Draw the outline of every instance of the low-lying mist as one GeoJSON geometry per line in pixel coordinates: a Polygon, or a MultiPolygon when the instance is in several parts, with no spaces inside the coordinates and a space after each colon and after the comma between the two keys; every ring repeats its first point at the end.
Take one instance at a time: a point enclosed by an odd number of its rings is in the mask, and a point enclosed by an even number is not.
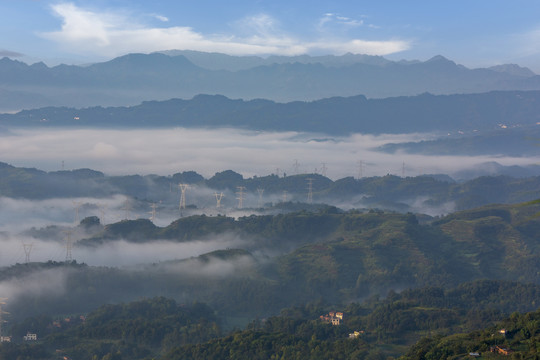
{"type": "MultiPolygon", "coordinates": [[[[72,244],[70,257],[78,262],[94,266],[127,267],[145,264],[149,264],[191,258],[217,250],[232,248],[242,248],[247,246],[248,242],[233,235],[217,235],[211,238],[186,242],[180,242],[161,240],[142,243],[134,243],[121,239],[113,240],[94,246],[79,246],[75,240],[72,244]]],[[[2,250],[0,254],[0,266],[8,266],[18,263],[26,262],[26,253],[28,252],[30,262],[45,262],[49,261],[62,262],[67,258],[66,235],[54,241],[11,235],[3,234],[0,243],[2,250]]]]}
{"type": "Polygon", "coordinates": [[[350,176],[376,176],[390,174],[413,176],[421,174],[443,173],[450,174],[485,162],[496,161],[503,165],[527,165],[536,163],[538,159],[523,157],[477,156],[429,156],[400,153],[388,154],[375,151],[376,147],[386,144],[433,139],[433,134],[381,135],[377,136],[356,134],[345,137],[330,137],[314,134],[290,132],[259,132],[234,129],[146,129],[142,130],[70,129],[53,128],[49,129],[12,129],[1,136],[0,151],[3,157],[0,161],[7,162],[15,166],[34,167],[49,171],[64,169],[92,168],[110,175],[151,174],[167,175],[182,171],[193,170],[208,178],[218,171],[232,169],[247,177],[273,174],[320,173],[334,179],[350,176]]]}

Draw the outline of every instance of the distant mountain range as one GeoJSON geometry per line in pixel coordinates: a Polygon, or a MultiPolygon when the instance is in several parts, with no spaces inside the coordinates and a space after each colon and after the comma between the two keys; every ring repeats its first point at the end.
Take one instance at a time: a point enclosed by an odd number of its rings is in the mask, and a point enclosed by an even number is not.
{"type": "MultiPolygon", "coordinates": [[[[114,127],[232,127],[256,130],[315,132],[338,135],[357,133],[401,133],[435,132],[446,135],[448,131],[459,135],[480,135],[482,131],[504,130],[505,134],[519,130],[513,142],[523,141],[529,135],[538,133],[538,124],[540,120],[540,91],[509,91],[462,95],[438,95],[424,94],[412,97],[400,97],[381,99],[368,99],[363,96],[329,98],[311,102],[300,102],[278,103],[267,100],[233,100],[220,95],[199,95],[190,100],[175,99],[164,101],[151,101],[130,107],[94,107],[81,109],[62,107],[49,107],[33,110],[27,110],[14,114],[0,114],[0,126],[45,126],[114,127]]],[[[455,151],[455,139],[444,151],[455,151]]],[[[493,139],[486,138],[487,144],[493,147],[493,139]]],[[[522,147],[536,148],[524,142],[522,147]]],[[[496,146],[499,150],[502,142],[496,141],[496,146]]],[[[473,146],[483,142],[472,141],[473,146]]],[[[521,147],[513,150],[522,153],[521,147]]],[[[396,147],[385,149],[391,151],[396,147]]]]}
{"type": "Polygon", "coordinates": [[[494,90],[540,90],[540,77],[528,69],[512,64],[480,69],[469,69],[441,56],[436,56],[426,61],[391,61],[381,57],[364,55],[276,57],[238,57],[221,54],[187,51],[145,54],[129,54],[106,62],[83,66],[60,65],[48,68],[43,62],[30,65],[7,58],[0,59],[0,112],[7,112],[49,106],[66,106],[73,107],[133,105],[146,100],[163,100],[173,98],[190,98],[198,94],[220,94],[231,98],[252,99],[262,98],[282,102],[298,100],[315,100],[329,97],[363,95],[369,98],[379,98],[416,95],[426,92],[434,94],[454,94],[488,92],[494,90]]]}

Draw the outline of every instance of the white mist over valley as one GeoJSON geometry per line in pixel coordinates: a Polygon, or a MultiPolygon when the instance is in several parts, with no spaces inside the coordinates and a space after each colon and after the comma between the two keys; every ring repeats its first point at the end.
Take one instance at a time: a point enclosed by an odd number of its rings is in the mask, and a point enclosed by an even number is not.
{"type": "Polygon", "coordinates": [[[72,129],[53,128],[35,130],[13,129],[1,137],[0,151],[3,155],[3,161],[15,166],[32,167],[48,171],[88,168],[110,175],[149,174],[169,175],[181,171],[193,170],[208,178],[216,172],[231,169],[246,177],[276,174],[319,173],[331,178],[382,176],[388,174],[411,176],[442,173],[451,175],[461,170],[473,168],[479,164],[495,161],[504,166],[517,165],[524,166],[538,163],[538,157],[513,157],[497,155],[473,156],[431,156],[402,153],[389,154],[376,151],[375,148],[388,143],[398,143],[434,139],[433,134],[371,135],[354,134],[349,136],[339,137],[317,134],[290,132],[261,132],[230,129],[131,129],[127,130],[91,129],[72,129]]]}

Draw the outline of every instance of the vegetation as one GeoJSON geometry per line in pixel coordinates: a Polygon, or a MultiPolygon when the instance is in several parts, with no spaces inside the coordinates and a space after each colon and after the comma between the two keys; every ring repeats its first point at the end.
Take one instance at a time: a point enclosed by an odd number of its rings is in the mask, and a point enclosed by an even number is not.
{"type": "Polygon", "coordinates": [[[453,214],[427,224],[420,224],[414,215],[372,211],[363,213],[358,211],[342,212],[330,207],[315,213],[301,212],[275,215],[251,216],[235,219],[223,216],[195,216],[182,218],[165,227],[156,226],[147,220],[125,221],[99,228],[95,236],[80,241],[76,246],[95,246],[120,239],[135,242],[152,242],[165,239],[188,244],[193,241],[205,241],[227,236],[242,240],[242,248],[225,248],[193,258],[187,258],[180,252],[175,260],[130,268],[91,267],[74,263],[21,264],[0,270],[0,280],[14,284],[22,279],[40,289],[41,279],[56,278],[58,291],[28,291],[9,307],[13,314],[70,313],[87,312],[104,302],[129,302],[141,296],[167,296],[182,302],[200,301],[207,303],[220,313],[247,318],[275,314],[285,307],[311,302],[316,299],[336,304],[352,302],[378,295],[385,296],[389,290],[434,286],[454,287],[466,281],[486,279],[539,284],[540,247],[537,240],[540,218],[534,215],[540,210],[540,204],[490,206],[453,214]]]}
{"type": "Polygon", "coordinates": [[[480,354],[482,359],[501,359],[505,358],[537,360],[540,356],[540,309],[539,311],[522,314],[514,313],[508,318],[488,328],[468,333],[461,333],[448,336],[436,336],[423,338],[399,359],[405,360],[422,359],[455,359],[466,358],[471,353],[480,354]]]}
{"type": "MultiPolygon", "coordinates": [[[[107,176],[102,173],[87,169],[68,171],[46,172],[40,170],[14,167],[0,162],[0,192],[5,197],[37,199],[60,197],[93,197],[102,198],[120,194],[133,198],[134,205],[148,209],[148,203],[158,199],[163,200],[162,206],[171,209],[177,209],[177,198],[171,195],[171,189],[176,188],[179,182],[193,185],[194,194],[199,186],[202,190],[206,187],[217,190],[235,192],[238,186],[244,186],[247,192],[256,193],[258,188],[265,189],[264,195],[274,199],[286,190],[292,202],[286,203],[265,203],[265,210],[271,213],[304,210],[312,211],[325,205],[296,204],[306,200],[306,178],[313,178],[313,198],[318,202],[329,204],[346,204],[351,207],[360,208],[379,208],[402,212],[422,212],[435,215],[456,210],[466,210],[493,203],[508,204],[530,201],[540,198],[540,176],[519,178],[507,176],[489,176],[479,177],[459,184],[448,177],[434,175],[401,178],[393,175],[356,179],[349,177],[333,181],[319,174],[306,174],[287,176],[272,175],[247,178],[230,170],[219,172],[207,180],[195,172],[186,171],[168,176],[147,175],[117,176],[107,176]]],[[[190,206],[208,202],[208,193],[204,195],[193,195],[190,206]]],[[[235,207],[234,197],[224,199],[224,207],[235,207]]],[[[92,211],[97,212],[96,207],[87,209],[92,211]]]]}
{"type": "MultiPolygon", "coordinates": [[[[301,211],[287,214],[242,217],[237,219],[221,216],[195,216],[182,218],[165,227],[159,227],[146,220],[127,221],[101,226],[96,218],[85,219],[80,226],[94,229],[95,235],[81,242],[81,246],[95,246],[121,238],[135,242],[151,242],[161,239],[186,242],[230,234],[245,240],[243,248],[223,248],[194,258],[185,258],[130,268],[95,267],[76,263],[27,263],[0,269],[0,279],[7,289],[22,283],[27,291],[16,294],[16,301],[10,301],[7,318],[14,343],[0,345],[0,357],[55,359],[57,348],[68,357],[83,359],[146,359],[160,357],[164,359],[184,359],[221,358],[227,354],[236,358],[339,358],[376,359],[401,356],[430,359],[457,355],[491,346],[482,331],[515,312],[528,312],[538,309],[540,296],[540,248],[537,235],[540,228],[540,202],[535,201],[516,205],[492,205],[456,213],[421,224],[415,215],[378,211],[341,211],[333,207],[325,207],[316,212],[301,211]],[[345,313],[342,325],[334,326],[320,321],[319,316],[335,310],[345,313]],[[38,333],[40,340],[35,344],[18,344],[27,331],[38,333]],[[361,334],[355,339],[347,338],[354,330],[361,334]],[[252,319],[256,319],[244,330],[239,331],[252,319]]],[[[503,325],[511,331],[503,344],[522,352],[524,357],[535,354],[531,349],[537,330],[519,319],[518,325],[503,325]],[[527,327],[529,333],[523,332],[520,324],[527,327]]]]}
{"type": "Polygon", "coordinates": [[[13,328],[13,342],[0,345],[0,358],[25,359],[57,359],[58,354],[72,358],[84,360],[103,359],[147,359],[178,345],[203,342],[221,335],[219,322],[212,309],[202,303],[186,304],[178,304],[173,300],[160,297],[125,304],[105,305],[85,317],[75,318],[64,318],[56,320],[41,317],[28,319],[13,328]],[[37,345],[21,344],[23,336],[18,336],[22,329],[39,335],[37,345]]]}
{"type": "Polygon", "coordinates": [[[285,309],[277,316],[255,320],[242,331],[234,330],[228,334],[223,332],[220,318],[213,309],[202,303],[180,304],[173,300],[161,297],[114,305],[105,305],[85,316],[71,316],[54,319],[46,316],[31,317],[11,326],[13,342],[0,345],[0,358],[15,358],[56,359],[59,348],[62,356],[81,359],[148,359],[152,358],[171,359],[278,359],[282,358],[303,359],[382,359],[406,353],[403,358],[430,359],[442,354],[457,354],[465,349],[484,349],[495,340],[492,336],[475,344],[479,334],[490,334],[502,327],[507,330],[506,338],[498,336],[495,344],[512,346],[516,349],[525,349],[519,341],[531,339],[538,335],[538,312],[522,316],[514,311],[531,311],[540,295],[540,286],[500,281],[476,281],[448,289],[433,287],[406,290],[399,294],[392,292],[384,299],[373,297],[362,303],[353,303],[337,308],[345,314],[340,325],[335,326],[319,319],[320,315],[336,310],[335,306],[319,301],[285,309]],[[37,343],[24,343],[21,338],[27,332],[40,334],[37,343]],[[432,357],[413,357],[418,354],[437,353],[432,357]],[[510,319],[492,326],[511,314],[510,319]],[[474,330],[473,335],[458,335],[474,330]],[[357,337],[350,337],[356,331],[357,337]]]}

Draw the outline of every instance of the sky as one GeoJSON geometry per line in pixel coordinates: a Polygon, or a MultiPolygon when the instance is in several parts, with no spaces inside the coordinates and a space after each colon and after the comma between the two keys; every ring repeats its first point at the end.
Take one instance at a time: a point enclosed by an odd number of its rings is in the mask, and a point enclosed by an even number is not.
{"type": "Polygon", "coordinates": [[[0,0],[0,57],[6,56],[29,63],[43,61],[50,66],[61,63],[80,64],[104,61],[131,52],[149,52],[174,49],[224,53],[234,55],[340,55],[348,52],[384,56],[392,60],[426,60],[436,55],[442,55],[470,68],[483,67],[507,63],[515,63],[540,73],[540,0],[517,0],[435,1],[429,0],[395,1],[304,0],[294,1],[272,0],[196,0],[147,1],[143,0],[85,0],[63,1],[39,0],[0,0]]]}

